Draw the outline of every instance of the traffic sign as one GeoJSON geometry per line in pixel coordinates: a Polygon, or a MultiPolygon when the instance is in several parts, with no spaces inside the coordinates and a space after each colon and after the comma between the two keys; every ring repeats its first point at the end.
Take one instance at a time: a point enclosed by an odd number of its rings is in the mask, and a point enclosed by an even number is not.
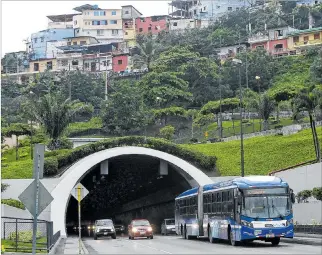
{"type": "MultiPolygon", "coordinates": [[[[35,212],[36,205],[36,201],[35,201],[37,181],[33,179],[33,182],[22,192],[18,198],[24,204],[26,208],[32,215],[34,218],[36,215],[36,210],[35,212]]],[[[41,182],[39,182],[38,204],[38,211],[37,216],[52,202],[53,198],[46,188],[45,188],[41,182]]]]}
{"type": "Polygon", "coordinates": [[[72,189],[71,194],[79,203],[89,192],[81,183],[80,183],[79,183],[72,189]]]}

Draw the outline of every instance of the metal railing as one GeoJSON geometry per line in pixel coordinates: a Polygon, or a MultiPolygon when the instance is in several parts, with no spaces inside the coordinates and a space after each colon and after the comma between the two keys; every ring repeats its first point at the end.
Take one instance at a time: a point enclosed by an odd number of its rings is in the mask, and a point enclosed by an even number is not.
{"type": "MultiPolygon", "coordinates": [[[[33,224],[33,219],[29,219],[8,217],[1,217],[1,227],[2,231],[1,235],[2,243],[4,250],[8,252],[23,252],[28,253],[32,251],[33,224]]],[[[41,220],[37,220],[36,247],[37,252],[48,252],[54,245],[60,237],[60,230],[54,236],[53,231],[53,222],[41,220]]]]}
{"type": "Polygon", "coordinates": [[[294,232],[298,233],[313,234],[322,234],[322,225],[296,225],[295,223],[294,228],[294,232]]]}

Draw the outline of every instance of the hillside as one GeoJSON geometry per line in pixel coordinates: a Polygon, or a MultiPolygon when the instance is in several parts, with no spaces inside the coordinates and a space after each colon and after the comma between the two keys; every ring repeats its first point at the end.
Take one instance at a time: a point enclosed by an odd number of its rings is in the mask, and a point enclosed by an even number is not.
{"type": "MultiPolygon", "coordinates": [[[[314,158],[314,148],[313,146],[311,130],[310,129],[299,132],[298,134],[287,136],[276,136],[258,137],[244,140],[245,160],[245,175],[265,175],[272,171],[281,169],[315,159],[314,158]]],[[[214,155],[218,158],[217,165],[221,175],[226,176],[240,175],[240,140],[230,142],[209,144],[181,145],[185,148],[191,149],[205,154],[210,156],[214,155]]],[[[322,143],[322,131],[320,127],[318,129],[320,144],[322,143]]]]}

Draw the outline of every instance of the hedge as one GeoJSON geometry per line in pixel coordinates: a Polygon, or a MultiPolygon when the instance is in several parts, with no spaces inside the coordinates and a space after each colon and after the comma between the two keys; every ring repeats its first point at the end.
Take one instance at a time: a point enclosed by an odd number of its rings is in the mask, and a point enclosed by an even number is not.
{"type": "MultiPolygon", "coordinates": [[[[33,232],[31,231],[18,231],[16,235],[16,232],[11,232],[9,236],[9,240],[14,240],[19,239],[16,241],[23,242],[32,242],[33,234],[33,232]]],[[[36,238],[38,239],[42,237],[42,233],[39,231],[37,231],[36,234],[36,238]]]]}
{"type": "Polygon", "coordinates": [[[10,206],[24,210],[25,210],[25,206],[24,205],[21,201],[13,199],[1,199],[1,204],[5,204],[9,206],[10,206]]]}

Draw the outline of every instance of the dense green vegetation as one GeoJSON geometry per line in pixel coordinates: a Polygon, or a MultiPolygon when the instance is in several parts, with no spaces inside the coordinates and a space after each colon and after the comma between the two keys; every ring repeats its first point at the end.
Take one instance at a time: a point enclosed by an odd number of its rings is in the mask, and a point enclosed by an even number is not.
{"type": "MultiPolygon", "coordinates": [[[[315,159],[315,154],[314,147],[312,143],[312,137],[311,130],[305,130],[296,134],[288,136],[272,136],[251,138],[244,141],[245,151],[245,175],[258,175],[263,174],[265,175],[272,171],[289,167],[315,159]]],[[[181,145],[185,148],[197,151],[209,156],[216,155],[217,159],[217,166],[220,174],[224,176],[229,175],[240,175],[240,141],[232,141],[230,142],[207,144],[181,145]]],[[[320,141],[322,141],[322,134],[319,134],[320,141]]]]}
{"type": "Polygon", "coordinates": [[[25,210],[25,206],[24,205],[21,201],[13,199],[1,199],[1,204],[6,204],[6,205],[14,207],[20,209],[25,210]]]}

